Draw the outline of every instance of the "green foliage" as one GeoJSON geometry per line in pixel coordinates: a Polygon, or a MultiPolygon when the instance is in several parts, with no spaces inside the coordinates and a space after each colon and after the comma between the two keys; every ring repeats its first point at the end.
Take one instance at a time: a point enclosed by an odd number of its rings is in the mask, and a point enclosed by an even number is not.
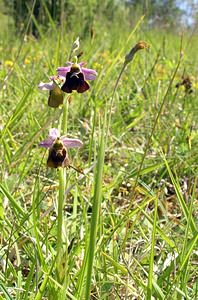
{"type": "MultiPolygon", "coordinates": [[[[30,25],[27,31],[37,37],[39,33],[38,24],[46,29],[54,26],[53,23],[60,27],[65,26],[71,30],[78,25],[83,26],[82,35],[93,34],[93,28],[98,20],[107,22],[111,22],[114,17],[121,12],[122,16],[122,22],[124,21],[126,10],[128,13],[128,18],[129,22],[137,22],[141,15],[144,15],[151,27],[157,27],[173,29],[177,30],[179,26],[187,26],[189,25],[184,23],[186,14],[183,6],[175,0],[159,0],[144,1],[128,0],[124,1],[104,0],[106,1],[92,0],[87,1],[83,0],[57,0],[33,0],[13,0],[8,3],[4,0],[5,6],[7,6],[2,9],[13,18],[15,26],[16,33],[20,33],[25,28],[30,16],[30,25]],[[31,8],[32,8],[32,12],[30,13],[31,8]],[[36,20],[37,26],[35,23],[36,20]]],[[[195,11],[193,2],[188,2],[188,7],[191,12],[190,19],[194,18],[195,11]]]]}
{"type": "MultiPolygon", "coordinates": [[[[81,1],[69,15],[69,21],[65,19],[61,26],[52,18],[47,1],[41,1],[47,22],[41,23],[35,17],[30,18],[38,31],[37,39],[29,35],[17,39],[12,30],[1,39],[1,63],[0,152],[0,200],[1,235],[0,246],[1,267],[0,272],[0,298],[8,299],[81,299],[91,291],[91,299],[197,299],[197,252],[197,162],[198,158],[197,99],[198,78],[196,74],[197,60],[197,36],[186,33],[183,38],[183,56],[178,67],[181,39],[178,35],[160,30],[145,31],[147,21],[140,18],[136,24],[130,22],[128,9],[116,6],[116,1],[103,1],[100,7],[98,1],[81,1]],[[47,82],[49,76],[54,74],[57,66],[64,65],[68,58],[72,43],[78,35],[81,39],[82,61],[87,61],[87,66],[98,71],[97,81],[91,82],[90,91],[81,95],[73,93],[68,104],[67,127],[68,136],[76,136],[84,142],[83,148],[77,152],[68,151],[73,165],[84,169],[84,176],[71,169],[67,170],[67,183],[63,208],[63,243],[57,233],[60,214],[57,207],[59,186],[58,171],[46,168],[47,153],[38,147],[38,143],[46,137],[50,127],[56,127],[62,115],[62,109],[54,109],[47,106],[48,94],[37,89],[39,81],[47,82]],[[137,53],[133,61],[123,73],[112,101],[112,93],[124,62],[124,57],[139,40],[145,40],[151,46],[149,51],[144,50],[137,53]],[[186,92],[183,86],[175,87],[187,75],[191,77],[193,93],[186,92]],[[57,272],[56,247],[63,249],[63,255],[57,272]],[[106,118],[110,121],[108,134],[106,118]],[[61,281],[57,273],[62,275],[61,281]],[[111,104],[112,112],[109,118],[111,104]]],[[[68,5],[75,3],[69,0],[68,5]]]]}

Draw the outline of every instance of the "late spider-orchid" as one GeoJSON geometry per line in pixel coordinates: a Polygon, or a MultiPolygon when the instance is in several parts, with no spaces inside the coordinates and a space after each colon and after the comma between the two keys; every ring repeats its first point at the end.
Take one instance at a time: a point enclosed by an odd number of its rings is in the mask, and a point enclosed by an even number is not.
{"type": "Polygon", "coordinates": [[[48,101],[48,105],[55,108],[63,104],[64,93],[72,93],[72,91],[76,91],[79,93],[83,93],[87,91],[90,87],[87,81],[90,80],[94,80],[98,74],[94,69],[83,68],[84,62],[78,63],[67,62],[68,66],[64,67],[57,68],[58,76],[51,76],[50,79],[51,81],[47,83],[41,82],[39,83],[38,88],[41,90],[49,90],[50,92],[48,101]]]}
{"type": "Polygon", "coordinates": [[[65,167],[69,165],[69,161],[67,151],[67,149],[72,148],[77,148],[82,147],[83,143],[78,139],[68,138],[65,136],[60,136],[60,133],[58,129],[54,128],[53,128],[49,130],[49,135],[47,139],[39,143],[40,148],[41,147],[47,148],[49,149],[49,153],[47,162],[47,166],[52,168],[65,167]]]}

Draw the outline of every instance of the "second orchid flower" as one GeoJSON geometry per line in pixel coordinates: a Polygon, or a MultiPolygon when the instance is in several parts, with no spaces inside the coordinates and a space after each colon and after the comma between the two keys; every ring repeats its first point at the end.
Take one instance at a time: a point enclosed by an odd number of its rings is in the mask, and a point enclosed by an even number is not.
{"type": "Polygon", "coordinates": [[[97,73],[96,71],[92,69],[88,69],[83,67],[84,63],[82,63],[82,62],[78,64],[77,63],[67,62],[68,66],[64,67],[59,67],[57,70],[58,75],[50,77],[51,81],[48,83],[39,82],[38,88],[41,90],[49,90],[50,92],[49,98],[48,101],[48,105],[52,107],[57,107],[62,104],[63,104],[64,93],[72,93],[72,91],[76,91],[79,93],[83,93],[87,91],[90,87],[87,81],[88,80],[93,80],[97,77],[97,73]]]}
{"type": "Polygon", "coordinates": [[[72,148],[78,148],[82,147],[83,143],[78,139],[68,138],[64,136],[60,136],[60,133],[58,129],[54,128],[53,128],[49,130],[49,135],[47,139],[39,143],[39,146],[44,148],[48,148],[49,149],[49,153],[47,162],[47,166],[51,168],[66,167],[69,165],[69,160],[68,156],[67,149],[72,148]]]}

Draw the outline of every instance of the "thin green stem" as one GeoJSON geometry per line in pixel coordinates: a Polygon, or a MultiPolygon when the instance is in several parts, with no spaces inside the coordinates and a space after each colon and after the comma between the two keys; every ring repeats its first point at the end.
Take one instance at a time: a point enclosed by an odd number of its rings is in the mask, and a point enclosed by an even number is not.
{"type": "Polygon", "coordinates": [[[152,298],[152,294],[153,280],[154,259],[155,249],[155,238],[156,234],[157,218],[158,200],[158,198],[155,198],[155,204],[154,217],[153,226],[152,235],[151,250],[150,254],[149,271],[148,277],[147,294],[147,298],[148,300],[152,298]]]}
{"type": "Polygon", "coordinates": [[[91,166],[92,156],[93,150],[94,136],[96,121],[97,110],[96,109],[96,104],[94,104],[94,112],[93,121],[91,135],[89,146],[89,153],[88,160],[88,164],[89,168],[91,166]]]}
{"type": "Polygon", "coordinates": [[[62,232],[63,214],[64,196],[65,186],[64,173],[62,168],[59,168],[58,170],[59,182],[59,186],[58,203],[58,218],[57,235],[57,256],[59,256],[61,252],[62,248],[62,232]]]}
{"type": "Polygon", "coordinates": [[[65,101],[63,105],[63,112],[62,121],[61,128],[62,132],[64,135],[68,133],[67,132],[68,127],[67,129],[68,121],[68,99],[65,99],[65,101]]]}
{"type": "Polygon", "coordinates": [[[110,103],[110,107],[109,112],[107,123],[107,130],[106,143],[109,136],[109,131],[111,120],[112,110],[114,99],[115,93],[117,89],[118,85],[123,73],[124,73],[125,67],[126,69],[127,64],[124,62],[122,66],[122,68],[116,81],[113,91],[110,103]]]}
{"type": "MultiPolygon", "coordinates": [[[[63,210],[65,198],[66,178],[66,170],[62,168],[58,168],[59,184],[58,205],[58,215],[57,220],[58,218],[57,233],[57,268],[59,276],[59,281],[63,281],[62,280],[67,271],[67,267],[64,273],[62,272],[61,271],[61,264],[63,253],[63,210]]],[[[63,114],[60,126],[61,128],[61,134],[66,134],[67,132],[68,109],[68,101],[66,100],[63,106],[63,114]]],[[[65,260],[67,260],[67,242],[66,245],[65,255],[66,259],[65,260]]],[[[67,265],[66,261],[64,263],[66,267],[67,265]]]]}

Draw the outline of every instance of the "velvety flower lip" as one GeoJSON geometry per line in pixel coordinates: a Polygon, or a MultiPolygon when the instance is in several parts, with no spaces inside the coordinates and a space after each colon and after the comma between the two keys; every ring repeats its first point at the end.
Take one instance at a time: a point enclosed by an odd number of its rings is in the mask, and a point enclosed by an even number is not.
{"type": "MultiPolygon", "coordinates": [[[[82,67],[84,64],[84,62],[81,62],[77,64],[79,66],[80,72],[78,73],[82,73],[84,75],[84,79],[87,80],[95,80],[96,76],[97,76],[97,72],[95,70],[82,67]]],[[[66,77],[66,74],[69,72],[71,72],[72,67],[76,65],[76,64],[69,62],[66,63],[69,64],[69,65],[65,67],[61,67],[57,68],[57,71],[59,76],[63,76],[66,77]]]]}
{"type": "Polygon", "coordinates": [[[87,81],[85,81],[83,73],[78,70],[80,69],[74,69],[74,67],[71,71],[66,74],[66,78],[65,82],[61,88],[62,91],[66,93],[72,93],[73,90],[75,90],[79,93],[83,93],[88,90],[90,86],[89,85],[87,81]]]}
{"type": "Polygon", "coordinates": [[[72,93],[72,91],[76,91],[79,93],[83,93],[88,90],[90,86],[86,80],[94,80],[96,77],[97,73],[96,71],[91,69],[87,69],[82,67],[83,63],[72,63],[72,64],[69,62],[70,65],[66,67],[59,67],[57,70],[59,76],[65,76],[65,81],[61,88],[62,91],[66,93],[72,93]]]}
{"type": "Polygon", "coordinates": [[[51,128],[49,131],[49,134],[47,139],[39,143],[39,146],[45,148],[51,148],[54,142],[58,139],[60,139],[65,147],[68,149],[71,148],[78,148],[82,147],[83,143],[78,139],[68,138],[65,136],[60,136],[60,134],[59,130],[55,128],[51,128]]]}

